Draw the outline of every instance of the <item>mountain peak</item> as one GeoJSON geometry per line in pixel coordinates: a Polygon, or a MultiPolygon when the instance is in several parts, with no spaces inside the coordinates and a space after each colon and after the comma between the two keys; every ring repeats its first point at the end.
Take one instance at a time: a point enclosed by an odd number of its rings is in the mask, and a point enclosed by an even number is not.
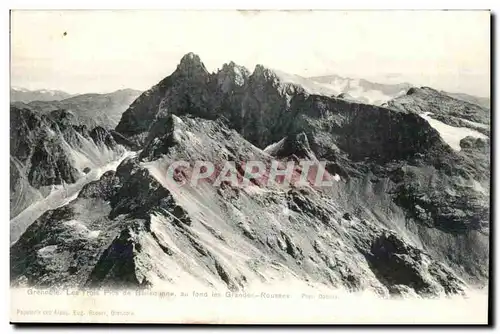
{"type": "Polygon", "coordinates": [[[275,157],[281,158],[294,156],[298,158],[306,159],[315,160],[317,159],[311,149],[307,136],[303,131],[294,135],[290,135],[285,137],[281,140],[268,146],[264,150],[265,152],[275,157]]]}
{"type": "Polygon", "coordinates": [[[261,64],[257,64],[255,67],[253,74],[253,75],[269,77],[273,75],[276,76],[277,76],[275,72],[261,64]]]}
{"type": "Polygon", "coordinates": [[[230,63],[225,63],[222,67],[222,69],[218,71],[217,75],[219,84],[225,92],[231,89],[232,85],[235,84],[240,87],[244,85],[251,73],[243,66],[238,65],[232,61],[228,62],[230,63]]]}
{"type": "Polygon", "coordinates": [[[420,87],[412,87],[408,90],[406,95],[412,95],[417,93],[426,94],[440,94],[439,91],[436,90],[430,87],[424,86],[420,87]]]}
{"type": "Polygon", "coordinates": [[[200,57],[196,54],[192,52],[190,52],[186,54],[181,58],[181,63],[186,62],[197,62],[201,63],[201,61],[200,57]]]}
{"type": "Polygon", "coordinates": [[[247,73],[249,73],[248,69],[245,67],[237,64],[233,61],[228,62],[230,63],[224,63],[220,71],[233,71],[242,70],[247,73]]]}
{"type": "Polygon", "coordinates": [[[189,52],[182,57],[178,66],[177,67],[177,71],[192,73],[194,72],[197,73],[201,72],[204,74],[208,74],[208,72],[205,66],[198,55],[194,54],[193,52],[189,52]]]}
{"type": "Polygon", "coordinates": [[[181,60],[179,64],[179,67],[186,66],[201,66],[204,68],[205,68],[205,64],[204,66],[199,56],[193,52],[189,52],[182,56],[181,60]]]}

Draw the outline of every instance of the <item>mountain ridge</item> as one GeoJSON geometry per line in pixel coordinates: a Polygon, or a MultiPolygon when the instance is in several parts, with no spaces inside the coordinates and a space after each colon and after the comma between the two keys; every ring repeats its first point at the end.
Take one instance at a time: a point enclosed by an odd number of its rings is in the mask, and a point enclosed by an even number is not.
{"type": "Polygon", "coordinates": [[[46,101],[61,100],[70,97],[74,95],[58,90],[50,90],[46,89],[30,90],[24,88],[18,87],[10,87],[10,96],[11,102],[29,102],[37,100],[46,101]]]}
{"type": "MultiPolygon", "coordinates": [[[[379,96],[379,100],[372,100],[371,102],[377,102],[376,104],[381,104],[386,103],[391,99],[401,96],[412,87],[419,87],[421,86],[405,82],[401,83],[379,83],[361,78],[356,79],[333,74],[334,75],[317,76],[307,78],[320,83],[324,83],[336,86],[339,91],[344,94],[352,95],[351,86],[358,87],[358,92],[353,94],[357,97],[350,96],[360,102],[369,102],[371,101],[363,97],[362,91],[366,92],[372,90],[381,92],[380,96],[385,95],[387,96],[384,98],[379,96]]],[[[442,90],[440,92],[451,97],[470,103],[472,103],[484,108],[490,109],[491,102],[489,97],[476,96],[468,94],[464,92],[449,92],[442,90]]]]}
{"type": "Polygon", "coordinates": [[[74,95],[60,100],[48,101],[39,101],[37,100],[26,103],[18,101],[12,104],[24,108],[31,108],[38,112],[49,113],[55,110],[67,110],[73,112],[78,119],[79,123],[90,127],[101,126],[109,128],[114,128],[118,122],[123,111],[136,99],[140,92],[132,89],[123,89],[104,94],[92,93],[74,95]]]}
{"type": "Polygon", "coordinates": [[[197,54],[184,55],[174,72],[140,95],[123,114],[112,135],[136,152],[99,178],[86,184],[75,199],[38,217],[11,247],[11,283],[15,285],[50,286],[135,287],[174,286],[188,282],[192,286],[239,291],[275,280],[288,279],[312,286],[318,285],[355,291],[370,291],[380,296],[437,296],[466,293],[470,287],[484,287],[488,279],[489,247],[489,138],[462,137],[460,141],[461,150],[455,150],[425,116],[427,105],[437,115],[459,118],[477,109],[450,97],[432,93],[430,102],[416,90],[390,102],[388,107],[355,102],[333,96],[313,94],[304,87],[261,65],[257,65],[252,73],[231,62],[210,74],[197,54]],[[179,187],[175,182],[188,180],[193,175],[185,169],[169,179],[167,169],[175,161],[234,162],[239,179],[244,177],[240,164],[249,161],[259,161],[267,165],[276,160],[283,164],[298,159],[325,163],[326,172],[337,181],[324,188],[294,185],[284,189],[256,182],[243,186],[225,183],[217,186],[207,182],[179,187]]]}

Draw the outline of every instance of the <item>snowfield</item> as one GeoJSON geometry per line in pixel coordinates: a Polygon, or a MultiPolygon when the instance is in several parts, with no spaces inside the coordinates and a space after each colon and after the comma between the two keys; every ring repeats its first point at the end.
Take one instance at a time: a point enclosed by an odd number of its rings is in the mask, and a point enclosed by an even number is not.
{"type": "Polygon", "coordinates": [[[316,79],[322,81],[315,81],[315,78],[307,79],[330,90],[338,92],[336,95],[340,93],[345,93],[351,96],[355,100],[369,104],[380,105],[398,96],[403,95],[407,92],[404,88],[396,94],[392,95],[386,95],[383,91],[372,89],[367,89],[362,86],[359,79],[344,78],[337,76],[333,76],[330,80],[326,81],[320,78],[316,79]]]}
{"type": "MultiPolygon", "coordinates": [[[[316,81],[296,75],[290,74],[273,68],[272,71],[277,77],[282,84],[289,84],[301,87],[309,94],[328,96],[328,97],[337,96],[342,93],[346,93],[351,96],[356,100],[362,102],[376,105],[380,105],[395,97],[385,94],[381,91],[372,89],[366,89],[360,85],[360,80],[358,79],[336,78],[328,83],[316,81]]],[[[402,90],[395,96],[398,96],[406,93],[406,90],[402,90]]]]}
{"type": "Polygon", "coordinates": [[[334,96],[339,95],[340,91],[333,89],[327,85],[321,84],[300,76],[286,73],[276,69],[272,69],[272,70],[283,84],[291,84],[296,85],[301,87],[309,94],[321,95],[328,96],[334,96]]]}
{"type": "Polygon", "coordinates": [[[117,159],[101,167],[92,169],[89,173],[79,179],[73,184],[65,184],[56,188],[46,197],[36,202],[34,202],[10,221],[10,239],[12,245],[19,237],[26,229],[26,228],[45,212],[65,205],[76,198],[81,189],[88,183],[99,179],[106,171],[115,170],[122,161],[128,157],[136,156],[135,152],[126,151],[117,159]]]}
{"type": "Polygon", "coordinates": [[[79,143],[79,145],[70,146],[70,144],[63,140],[64,148],[69,156],[71,157],[72,165],[83,174],[83,170],[87,167],[92,168],[90,169],[98,168],[111,162],[111,164],[119,160],[120,156],[123,156],[125,150],[121,145],[114,149],[111,149],[105,145],[96,145],[95,142],[84,137],[80,134],[76,132],[79,143]]]}
{"type": "Polygon", "coordinates": [[[431,126],[438,131],[444,141],[452,148],[457,151],[461,151],[460,142],[464,137],[470,136],[476,138],[488,139],[487,136],[477,131],[468,128],[462,127],[453,127],[435,119],[430,116],[432,113],[427,112],[418,115],[428,121],[431,126]]]}

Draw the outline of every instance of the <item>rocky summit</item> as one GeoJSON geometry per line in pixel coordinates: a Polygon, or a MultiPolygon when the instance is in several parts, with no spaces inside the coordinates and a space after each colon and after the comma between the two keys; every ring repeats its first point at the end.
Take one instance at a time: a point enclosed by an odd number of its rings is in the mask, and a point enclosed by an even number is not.
{"type": "Polygon", "coordinates": [[[297,77],[257,65],[253,72],[232,62],[211,74],[197,55],[190,53],[183,57],[174,72],[137,97],[123,113],[115,129],[84,126],[65,109],[42,114],[34,108],[11,107],[11,232],[16,225],[11,247],[11,282],[12,286],[59,287],[179,287],[183,286],[244,291],[258,285],[285,282],[312,287],[371,292],[381,296],[438,296],[460,294],[487,286],[489,267],[490,207],[490,153],[489,110],[427,87],[411,88],[379,106],[357,100],[347,94],[335,95],[313,80],[297,77]],[[296,162],[323,163],[325,174],[336,182],[324,187],[292,183],[286,187],[254,180],[245,184],[211,182],[191,183],[192,169],[171,169],[180,160],[191,166],[200,160],[219,166],[231,161],[238,180],[248,178],[242,163],[256,160],[265,165],[293,162],[291,172],[293,178],[305,168],[296,162]],[[61,184],[70,192],[60,193],[61,184]]]}

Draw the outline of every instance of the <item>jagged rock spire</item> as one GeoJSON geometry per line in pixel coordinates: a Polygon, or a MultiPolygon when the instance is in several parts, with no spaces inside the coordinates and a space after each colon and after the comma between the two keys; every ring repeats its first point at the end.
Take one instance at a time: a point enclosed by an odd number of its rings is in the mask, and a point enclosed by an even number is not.
{"type": "Polygon", "coordinates": [[[196,74],[208,75],[209,73],[201,60],[199,56],[191,52],[189,52],[182,57],[180,62],[176,70],[177,73],[182,73],[191,75],[196,74]]]}

